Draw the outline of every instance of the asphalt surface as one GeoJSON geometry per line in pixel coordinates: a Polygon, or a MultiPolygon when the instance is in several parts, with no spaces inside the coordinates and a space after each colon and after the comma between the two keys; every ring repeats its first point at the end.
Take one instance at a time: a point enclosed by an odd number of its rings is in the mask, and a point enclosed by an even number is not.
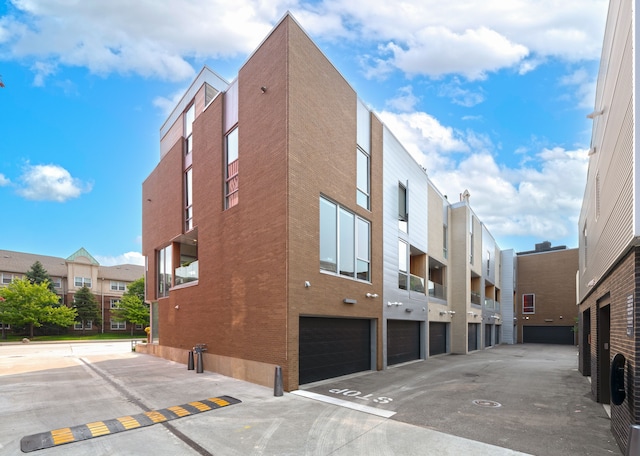
{"type": "Polygon", "coordinates": [[[376,372],[355,375],[304,386],[301,390],[275,398],[273,390],[206,371],[200,374],[179,363],[131,352],[131,342],[23,344],[0,344],[0,455],[179,455],[487,455],[494,456],[528,454],[543,456],[566,455],[621,455],[609,429],[610,420],[603,406],[591,401],[589,381],[578,372],[575,347],[536,345],[502,346],[468,355],[441,356],[376,372]],[[103,436],[59,444],[24,454],[20,445],[35,435],[48,435],[52,430],[88,428],[95,430],[98,423],[113,423],[120,418],[169,415],[165,410],[184,410],[210,400],[222,405],[222,398],[235,398],[223,407],[204,409],[150,425],[120,432],[102,431],[103,436]]]}

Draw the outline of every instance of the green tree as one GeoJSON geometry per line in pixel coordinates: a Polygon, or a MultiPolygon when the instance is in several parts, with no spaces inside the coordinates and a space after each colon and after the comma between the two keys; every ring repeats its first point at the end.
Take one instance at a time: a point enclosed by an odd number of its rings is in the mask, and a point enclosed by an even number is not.
{"type": "Polygon", "coordinates": [[[127,294],[125,293],[115,309],[112,310],[111,314],[113,319],[119,321],[123,321],[131,323],[131,335],[133,335],[134,328],[136,324],[146,326],[149,324],[149,308],[136,294],[127,294]]]}
{"type": "Polygon", "coordinates": [[[84,336],[86,323],[90,321],[97,325],[101,323],[100,313],[97,301],[95,297],[87,287],[85,285],[74,294],[74,307],[77,312],[77,316],[76,320],[82,324],[82,333],[84,336]]]}
{"type": "Polygon", "coordinates": [[[55,288],[52,280],[50,276],[47,271],[39,261],[37,261],[32,265],[30,270],[26,272],[26,278],[33,284],[39,284],[47,282],[49,291],[55,293],[55,288]]]}
{"type": "Polygon", "coordinates": [[[127,289],[123,295],[124,296],[130,295],[134,295],[138,297],[141,302],[144,302],[145,296],[145,282],[144,277],[142,277],[128,284],[127,289]]]}
{"type": "Polygon", "coordinates": [[[34,328],[39,327],[46,323],[50,323],[62,326],[70,326],[75,320],[77,315],[76,310],[60,305],[58,296],[49,290],[46,282],[38,284],[30,282],[27,278],[19,280],[14,280],[7,286],[0,289],[0,321],[6,324],[21,325],[28,325],[30,329],[30,338],[34,337],[34,328]]]}

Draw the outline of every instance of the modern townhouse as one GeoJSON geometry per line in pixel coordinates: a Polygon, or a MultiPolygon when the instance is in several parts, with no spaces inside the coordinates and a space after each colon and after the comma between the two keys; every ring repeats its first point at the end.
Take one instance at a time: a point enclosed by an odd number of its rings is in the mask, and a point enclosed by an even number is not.
{"type": "MultiPolygon", "coordinates": [[[[130,282],[144,277],[144,266],[125,264],[113,266],[101,266],[86,249],[82,248],[65,258],[4,250],[0,250],[0,271],[1,281],[0,286],[6,286],[14,279],[24,278],[26,274],[37,261],[41,263],[52,279],[56,293],[59,297],[61,303],[69,306],[73,304],[75,293],[84,286],[88,287],[97,300],[101,316],[100,324],[90,321],[85,323],[85,331],[94,332],[131,331],[130,323],[119,321],[111,317],[111,309],[115,309],[130,282]]],[[[78,323],[72,328],[76,330],[83,330],[82,325],[78,323]]],[[[144,327],[138,326],[134,330],[143,331],[144,327]]]]}
{"type": "MultiPolygon", "coordinates": [[[[484,303],[472,304],[471,286],[476,286],[480,297],[499,301],[498,249],[490,236],[490,275],[482,271],[483,227],[466,202],[459,203],[464,236],[455,240],[455,207],[433,187],[425,171],[411,157],[288,13],[240,68],[237,78],[229,84],[205,66],[161,128],[160,161],[143,184],[143,253],[147,258],[147,297],[152,309],[152,342],[144,351],[186,363],[188,351],[198,344],[207,344],[203,357],[207,369],[260,384],[273,386],[275,367],[281,367],[284,389],[293,391],[301,384],[361,371],[374,370],[439,353],[468,352],[468,320],[475,323],[473,350],[500,342],[495,318],[491,319],[489,339],[481,339],[484,303]],[[465,293],[454,295],[452,259],[459,249],[465,293]],[[456,320],[464,323],[458,331],[451,325],[456,320]],[[469,264],[470,251],[474,251],[475,263],[469,264]],[[469,237],[471,219],[475,230],[469,237]]],[[[490,317],[500,316],[494,303],[490,317]]]]}
{"type": "Polygon", "coordinates": [[[631,426],[640,423],[640,396],[638,390],[640,347],[638,336],[638,301],[640,296],[640,215],[638,184],[639,175],[637,141],[638,104],[636,100],[639,44],[637,20],[638,1],[611,1],[608,10],[600,68],[596,88],[595,109],[589,116],[593,121],[587,180],[579,221],[579,256],[578,295],[580,319],[579,368],[583,375],[590,376],[593,397],[599,402],[611,404],[611,428],[620,448],[625,452],[631,426]],[[613,372],[623,374],[624,385],[615,385],[616,400],[611,400],[612,385],[611,376],[613,358],[625,360],[624,369],[613,372]],[[620,401],[620,392],[626,396],[620,401]]]}

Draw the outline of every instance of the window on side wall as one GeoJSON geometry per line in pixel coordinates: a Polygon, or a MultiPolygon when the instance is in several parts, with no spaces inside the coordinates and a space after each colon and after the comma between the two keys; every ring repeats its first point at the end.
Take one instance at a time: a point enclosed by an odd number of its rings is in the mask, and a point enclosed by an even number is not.
{"type": "Polygon", "coordinates": [[[368,210],[370,209],[370,160],[369,156],[362,148],[358,147],[357,150],[357,201],[358,205],[368,210]]]}
{"type": "Polygon", "coordinates": [[[185,201],[185,232],[190,231],[193,227],[193,196],[192,173],[192,168],[189,168],[184,175],[185,201]]]}
{"type": "Polygon", "coordinates": [[[371,266],[370,261],[370,222],[343,208],[325,198],[320,197],[320,270],[364,281],[370,281],[371,266]]]}
{"type": "Polygon", "coordinates": [[[225,192],[225,208],[228,209],[238,204],[238,188],[239,184],[238,179],[238,163],[239,153],[238,128],[236,127],[226,135],[226,147],[225,192]]]}
{"type": "Polygon", "coordinates": [[[408,288],[408,275],[409,271],[408,264],[409,249],[407,243],[399,239],[398,248],[399,274],[398,275],[398,286],[400,289],[407,290],[408,288]]]}
{"type": "Polygon", "coordinates": [[[171,245],[168,246],[157,251],[157,272],[158,298],[169,296],[169,290],[172,284],[172,258],[171,245]]]}
{"type": "Polygon", "coordinates": [[[405,186],[399,183],[398,188],[398,215],[399,227],[400,231],[407,233],[408,231],[408,224],[407,191],[405,186]]]}
{"type": "Polygon", "coordinates": [[[524,294],[522,297],[522,310],[523,314],[534,314],[535,312],[535,295],[533,294],[524,294]]]}
{"type": "Polygon", "coordinates": [[[189,109],[185,112],[184,117],[184,127],[185,149],[185,155],[191,154],[193,147],[193,140],[192,136],[193,128],[193,122],[195,119],[195,104],[192,104],[189,109]]]}

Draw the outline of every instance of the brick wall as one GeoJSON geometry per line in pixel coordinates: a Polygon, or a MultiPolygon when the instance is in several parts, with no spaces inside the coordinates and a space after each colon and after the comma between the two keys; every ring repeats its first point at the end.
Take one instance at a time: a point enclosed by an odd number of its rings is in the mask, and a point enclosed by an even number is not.
{"type": "MultiPolygon", "coordinates": [[[[640,400],[635,393],[640,383],[637,370],[637,360],[640,353],[638,347],[638,328],[636,323],[640,315],[637,304],[640,297],[640,249],[636,248],[631,250],[591,292],[578,308],[582,316],[590,309],[590,328],[581,327],[580,332],[591,330],[591,345],[580,342],[580,368],[584,375],[589,373],[586,369],[590,362],[591,390],[593,398],[599,402],[606,401],[608,396],[608,384],[603,380],[609,376],[602,371],[599,346],[606,333],[603,329],[602,309],[609,306],[610,324],[609,349],[609,361],[619,352],[626,357],[625,376],[626,400],[620,405],[611,404],[611,426],[612,432],[619,446],[624,451],[626,447],[630,425],[640,423],[640,400]],[[629,297],[633,297],[633,335],[627,335],[627,310],[629,297]]],[[[581,323],[588,321],[582,318],[581,323]]]]}

